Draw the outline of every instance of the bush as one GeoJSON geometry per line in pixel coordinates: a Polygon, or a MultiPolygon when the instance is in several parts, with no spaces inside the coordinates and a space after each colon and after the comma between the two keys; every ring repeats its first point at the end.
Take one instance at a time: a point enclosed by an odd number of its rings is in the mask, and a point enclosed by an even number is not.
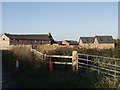
{"type": "Polygon", "coordinates": [[[120,79],[117,79],[116,81],[113,79],[107,78],[109,77],[103,77],[105,78],[101,78],[97,80],[96,80],[95,84],[95,88],[119,88],[120,83],[120,79]]]}
{"type": "Polygon", "coordinates": [[[74,49],[66,47],[59,47],[56,49],[48,52],[47,54],[48,54],[52,55],[50,54],[55,55],[69,55],[67,56],[72,55],[72,52],[74,49]]]}
{"type": "Polygon", "coordinates": [[[31,62],[32,62],[34,58],[33,53],[30,52],[30,49],[24,46],[19,46],[11,48],[11,50],[10,50],[14,55],[15,56],[21,60],[27,60],[31,62]]]}

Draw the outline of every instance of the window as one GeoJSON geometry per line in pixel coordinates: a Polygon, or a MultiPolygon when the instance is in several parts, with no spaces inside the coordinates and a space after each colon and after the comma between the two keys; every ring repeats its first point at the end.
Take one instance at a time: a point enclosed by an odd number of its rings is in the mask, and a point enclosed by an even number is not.
{"type": "Polygon", "coordinates": [[[2,39],[5,40],[5,38],[2,39]]]}

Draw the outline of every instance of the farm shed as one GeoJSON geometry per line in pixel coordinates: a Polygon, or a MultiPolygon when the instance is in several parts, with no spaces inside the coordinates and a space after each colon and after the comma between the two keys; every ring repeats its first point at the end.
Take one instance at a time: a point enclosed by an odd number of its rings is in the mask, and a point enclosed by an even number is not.
{"type": "Polygon", "coordinates": [[[32,44],[43,45],[50,44],[50,46],[53,42],[54,44],[54,40],[51,34],[52,33],[44,34],[20,34],[22,35],[14,34],[13,34],[6,33],[2,34],[1,38],[2,48],[7,48],[11,45],[34,45],[32,44]]]}
{"type": "Polygon", "coordinates": [[[76,41],[72,40],[66,40],[61,43],[64,45],[78,45],[80,44],[76,41]]]}

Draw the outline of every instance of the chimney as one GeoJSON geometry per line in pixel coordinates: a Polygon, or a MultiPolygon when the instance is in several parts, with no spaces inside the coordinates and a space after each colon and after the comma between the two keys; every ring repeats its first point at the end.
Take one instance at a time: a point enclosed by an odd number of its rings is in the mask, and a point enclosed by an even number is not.
{"type": "Polygon", "coordinates": [[[49,31],[48,36],[51,36],[51,33],[49,31]]]}

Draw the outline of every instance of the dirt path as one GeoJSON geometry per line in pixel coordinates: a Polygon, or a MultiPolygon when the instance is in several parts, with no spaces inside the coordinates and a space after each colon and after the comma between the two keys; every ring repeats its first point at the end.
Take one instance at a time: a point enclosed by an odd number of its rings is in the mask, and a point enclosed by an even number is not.
{"type": "MultiPolygon", "coordinates": [[[[0,66],[0,90],[2,89],[2,68],[0,66]]],[[[1,62],[0,64],[1,66],[1,62]]]]}
{"type": "Polygon", "coordinates": [[[3,64],[2,71],[2,86],[3,90],[5,88],[20,88],[20,87],[16,82],[10,73],[7,72],[3,64]]]}

